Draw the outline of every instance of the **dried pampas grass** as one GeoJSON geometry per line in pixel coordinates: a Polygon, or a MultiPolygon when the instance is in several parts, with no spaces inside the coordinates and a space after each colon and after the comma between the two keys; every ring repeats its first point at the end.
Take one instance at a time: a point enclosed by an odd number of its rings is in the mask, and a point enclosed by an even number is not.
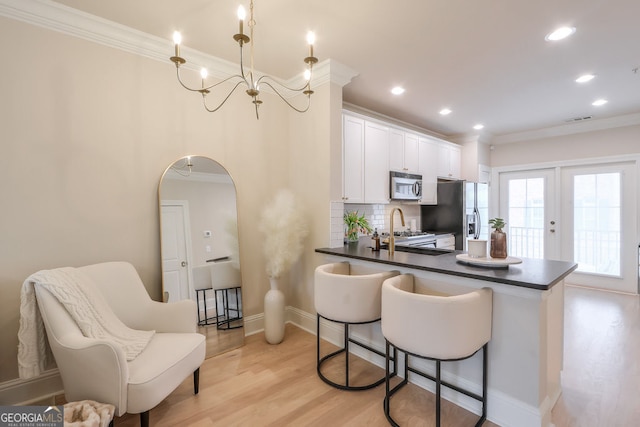
{"type": "Polygon", "coordinates": [[[308,225],[304,213],[294,195],[290,190],[283,189],[278,192],[272,202],[268,204],[262,212],[260,230],[264,235],[264,244],[263,249],[266,259],[266,271],[269,277],[277,278],[290,269],[293,263],[297,261],[303,251],[303,240],[308,234],[308,225]]]}

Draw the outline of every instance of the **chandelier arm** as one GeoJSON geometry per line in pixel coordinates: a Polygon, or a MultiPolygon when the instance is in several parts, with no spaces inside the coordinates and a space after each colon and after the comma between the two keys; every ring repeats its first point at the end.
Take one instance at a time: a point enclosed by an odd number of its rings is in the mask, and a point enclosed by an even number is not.
{"type": "Polygon", "coordinates": [[[307,112],[310,106],[310,96],[308,93],[307,97],[307,101],[308,100],[306,108],[302,109],[300,109],[291,104],[277,89],[268,82],[264,82],[265,85],[270,87],[287,105],[296,111],[302,113],[307,112]]]}
{"type": "MultiPolygon", "coordinates": [[[[263,75],[257,80],[257,84],[259,87],[259,83],[264,79],[269,79],[269,80],[287,90],[294,92],[301,92],[307,89],[310,89],[310,83],[311,79],[308,80],[303,87],[296,89],[298,88],[293,88],[286,85],[285,85],[279,81],[272,77],[267,75],[263,75]]],[[[266,81],[265,80],[265,84],[275,90],[275,89],[272,84],[270,84],[266,81]]]]}
{"type": "Polygon", "coordinates": [[[179,82],[182,87],[189,91],[196,92],[201,92],[204,90],[208,90],[214,88],[219,85],[227,82],[235,78],[239,78],[243,79],[246,85],[246,82],[241,75],[234,75],[227,78],[221,81],[206,87],[194,88],[187,86],[182,80],[180,74],[180,70],[181,69],[177,68],[177,78],[179,82]]]}
{"type": "Polygon", "coordinates": [[[240,75],[233,75],[221,81],[201,89],[191,89],[192,91],[196,91],[209,90],[219,85],[227,82],[235,78],[239,78],[241,79],[236,85],[243,83],[247,84],[246,80],[240,75]]]}
{"type": "Polygon", "coordinates": [[[237,88],[239,85],[243,83],[243,81],[238,81],[233,88],[221,102],[218,106],[212,109],[207,106],[205,93],[204,95],[203,93],[203,104],[205,109],[209,112],[215,112],[220,109],[237,88]]]}
{"type": "Polygon", "coordinates": [[[187,177],[191,175],[192,169],[191,171],[191,166],[189,160],[185,158],[184,160],[183,158],[184,164],[184,165],[178,166],[174,165],[170,168],[175,172],[182,176],[187,177]],[[189,170],[183,172],[183,169],[188,167],[190,169],[189,170]]]}
{"type": "Polygon", "coordinates": [[[189,177],[191,173],[186,171],[184,172],[183,172],[180,170],[172,167],[171,169],[175,172],[184,177],[189,177]]]}

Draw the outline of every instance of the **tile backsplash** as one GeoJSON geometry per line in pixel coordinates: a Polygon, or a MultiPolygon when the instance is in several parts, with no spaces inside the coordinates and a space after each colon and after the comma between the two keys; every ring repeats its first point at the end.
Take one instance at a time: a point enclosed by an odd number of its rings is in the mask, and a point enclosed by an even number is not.
{"type": "Polygon", "coordinates": [[[361,214],[364,213],[370,225],[373,229],[377,228],[379,233],[388,231],[390,225],[389,221],[391,210],[396,207],[400,207],[403,212],[405,220],[405,227],[402,227],[399,214],[394,218],[394,227],[395,231],[403,231],[415,224],[415,229],[420,230],[420,206],[411,204],[397,204],[392,203],[388,204],[344,204],[344,212],[349,212],[356,211],[361,214]]]}

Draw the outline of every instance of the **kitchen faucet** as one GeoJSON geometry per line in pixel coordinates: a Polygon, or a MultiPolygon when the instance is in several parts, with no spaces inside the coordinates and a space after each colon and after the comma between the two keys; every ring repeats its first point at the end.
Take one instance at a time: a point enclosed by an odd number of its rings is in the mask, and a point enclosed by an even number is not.
{"type": "Polygon", "coordinates": [[[390,226],[388,244],[388,251],[389,255],[393,254],[395,250],[395,246],[394,225],[394,215],[395,211],[399,211],[402,224],[403,228],[405,226],[405,222],[403,212],[400,208],[392,208],[390,215],[390,226]]]}

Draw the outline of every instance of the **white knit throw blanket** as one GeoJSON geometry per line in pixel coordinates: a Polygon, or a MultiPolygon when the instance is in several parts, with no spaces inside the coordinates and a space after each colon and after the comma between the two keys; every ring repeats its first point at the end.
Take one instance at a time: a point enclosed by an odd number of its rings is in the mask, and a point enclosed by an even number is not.
{"type": "Polygon", "coordinates": [[[113,312],[99,290],[89,277],[74,268],[68,267],[52,270],[44,270],[36,273],[27,278],[22,286],[21,295],[18,359],[20,378],[26,379],[40,375],[45,369],[47,362],[47,344],[44,326],[37,304],[34,286],[38,285],[43,287],[56,297],[67,310],[85,336],[91,338],[112,341],[121,347],[128,361],[135,359],[144,349],[155,333],[154,331],[141,331],[132,329],[123,324],[113,312]]]}

